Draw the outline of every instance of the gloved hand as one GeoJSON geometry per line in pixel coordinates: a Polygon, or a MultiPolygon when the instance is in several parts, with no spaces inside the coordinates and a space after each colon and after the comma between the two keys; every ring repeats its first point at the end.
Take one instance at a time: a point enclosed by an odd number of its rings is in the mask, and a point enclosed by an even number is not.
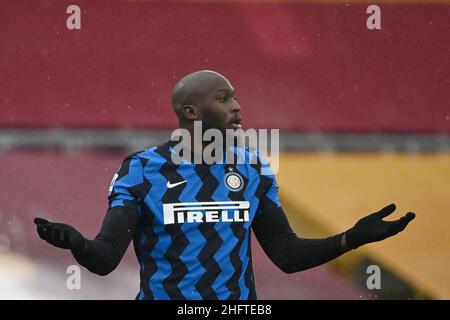
{"type": "Polygon", "coordinates": [[[367,243],[379,241],[392,236],[400,232],[405,229],[409,222],[415,218],[415,214],[413,212],[409,212],[404,216],[397,220],[393,221],[383,221],[382,219],[394,212],[396,208],[395,204],[390,204],[379,211],[369,215],[361,219],[350,229],[345,232],[343,243],[347,248],[354,249],[362,245],[367,243]]]}
{"type": "Polygon", "coordinates": [[[69,249],[73,251],[81,251],[85,249],[87,245],[87,241],[76,229],[69,225],[60,223],[53,223],[41,218],[35,217],[34,222],[37,226],[37,231],[39,235],[42,239],[55,246],[61,248],[65,249],[69,249]]]}

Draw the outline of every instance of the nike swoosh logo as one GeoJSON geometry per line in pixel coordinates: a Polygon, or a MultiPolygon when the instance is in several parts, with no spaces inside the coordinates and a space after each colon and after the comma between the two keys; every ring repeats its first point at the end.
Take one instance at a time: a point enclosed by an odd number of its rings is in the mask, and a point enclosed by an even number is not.
{"type": "Polygon", "coordinates": [[[170,181],[167,182],[167,188],[172,188],[182,184],[186,182],[186,180],[181,181],[176,183],[170,183],[170,181]]]}

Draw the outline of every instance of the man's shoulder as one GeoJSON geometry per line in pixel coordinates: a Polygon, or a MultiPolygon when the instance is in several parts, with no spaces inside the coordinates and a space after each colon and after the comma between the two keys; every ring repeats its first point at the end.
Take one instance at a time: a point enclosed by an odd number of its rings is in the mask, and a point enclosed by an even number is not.
{"type": "Polygon", "coordinates": [[[234,152],[238,155],[240,159],[245,161],[246,164],[257,164],[261,165],[261,164],[266,162],[264,157],[260,150],[254,148],[250,148],[246,146],[244,147],[238,146],[240,147],[234,147],[234,152]]]}
{"type": "Polygon", "coordinates": [[[150,160],[153,161],[151,162],[156,161],[157,162],[161,160],[161,152],[169,150],[170,146],[167,142],[161,144],[149,147],[132,153],[127,155],[124,160],[124,162],[127,161],[131,161],[134,159],[147,162],[150,160]]]}

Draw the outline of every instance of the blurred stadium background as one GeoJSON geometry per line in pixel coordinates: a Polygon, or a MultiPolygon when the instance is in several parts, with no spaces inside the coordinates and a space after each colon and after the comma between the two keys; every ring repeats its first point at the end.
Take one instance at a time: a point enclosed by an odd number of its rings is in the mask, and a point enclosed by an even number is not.
{"type": "Polygon", "coordinates": [[[404,233],[384,242],[365,246],[327,265],[292,275],[285,275],[269,262],[257,243],[253,241],[256,284],[260,299],[450,299],[450,190],[450,37],[450,1],[373,1],[381,7],[382,30],[368,30],[366,9],[370,1],[125,1],[1,0],[0,8],[0,299],[133,299],[138,289],[138,268],[131,247],[119,268],[108,277],[97,277],[82,269],[81,290],[67,290],[65,269],[74,262],[70,253],[50,247],[38,238],[32,221],[35,215],[72,224],[91,239],[96,235],[107,206],[107,192],[111,178],[126,154],[167,140],[177,123],[170,107],[170,92],[176,80],[193,70],[210,69],[223,73],[235,86],[243,110],[245,128],[280,128],[282,155],[278,177],[282,201],[298,234],[304,236],[326,236],[348,229],[360,217],[395,201],[398,208],[392,219],[410,210],[417,212],[417,218],[404,233]],[[382,273],[382,289],[368,291],[366,267],[371,264],[380,265],[382,273]],[[66,29],[66,7],[75,3],[81,7],[81,30],[66,29]]]}

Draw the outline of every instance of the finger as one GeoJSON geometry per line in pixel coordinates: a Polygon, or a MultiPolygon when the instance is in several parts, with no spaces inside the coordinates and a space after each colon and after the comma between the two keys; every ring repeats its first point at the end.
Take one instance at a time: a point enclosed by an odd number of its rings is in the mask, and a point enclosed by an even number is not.
{"type": "Polygon", "coordinates": [[[409,223],[415,218],[415,214],[411,212],[408,212],[406,215],[395,221],[392,221],[389,230],[392,235],[394,235],[404,230],[409,223]]]}
{"type": "Polygon", "coordinates": [[[407,219],[407,223],[408,223],[414,219],[415,219],[416,216],[415,213],[411,212],[408,212],[405,216],[406,221],[407,219]]]}
{"type": "Polygon", "coordinates": [[[387,216],[394,212],[396,209],[396,205],[393,203],[385,207],[379,211],[373,214],[373,216],[378,217],[376,218],[382,219],[387,216]]]}
{"type": "Polygon", "coordinates": [[[48,223],[50,222],[45,219],[37,217],[34,218],[34,223],[37,225],[41,225],[50,224],[48,223]]]}
{"type": "Polygon", "coordinates": [[[52,240],[56,243],[60,243],[61,241],[61,230],[57,228],[53,228],[52,236],[52,240]]]}
{"type": "Polygon", "coordinates": [[[405,227],[415,218],[415,214],[411,212],[409,212],[404,216],[402,217],[398,220],[396,222],[401,225],[405,227]]]}
{"type": "Polygon", "coordinates": [[[40,238],[45,240],[47,236],[46,233],[46,229],[42,226],[38,225],[37,227],[37,231],[40,237],[40,238]]]}
{"type": "Polygon", "coordinates": [[[48,242],[50,241],[52,233],[52,227],[49,225],[38,225],[37,230],[39,235],[42,239],[47,241],[48,242]]]}
{"type": "Polygon", "coordinates": [[[57,227],[58,228],[54,228],[52,242],[55,246],[66,249],[70,247],[70,232],[67,230],[62,229],[57,227]]]}
{"type": "Polygon", "coordinates": [[[68,230],[64,230],[63,233],[63,237],[62,241],[67,244],[71,243],[70,242],[70,232],[68,230]]]}

